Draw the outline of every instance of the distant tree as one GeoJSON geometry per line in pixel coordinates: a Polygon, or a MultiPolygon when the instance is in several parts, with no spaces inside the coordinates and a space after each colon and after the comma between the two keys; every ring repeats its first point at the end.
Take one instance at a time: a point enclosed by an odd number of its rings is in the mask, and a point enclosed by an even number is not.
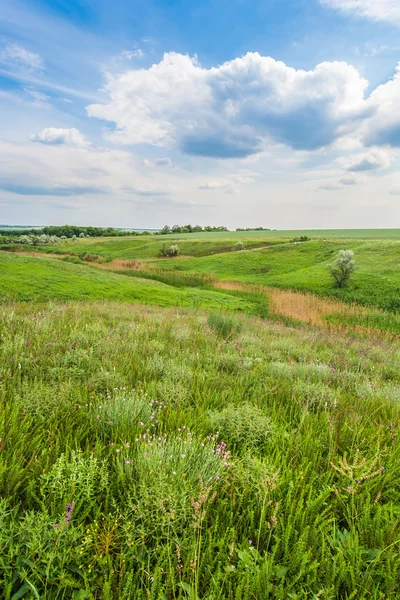
{"type": "Polygon", "coordinates": [[[166,234],[170,234],[171,233],[171,229],[169,225],[165,225],[160,231],[161,236],[162,235],[166,234]]]}
{"type": "Polygon", "coordinates": [[[354,257],[354,252],[350,250],[340,250],[334,262],[328,266],[329,271],[333,278],[338,288],[342,288],[348,281],[352,273],[354,272],[356,265],[354,257]]]}
{"type": "Polygon", "coordinates": [[[26,235],[22,235],[19,239],[19,243],[24,244],[29,244],[31,243],[31,239],[30,237],[26,235]]]}
{"type": "Polygon", "coordinates": [[[82,232],[79,234],[79,238],[85,238],[85,234],[86,233],[82,232]]]}
{"type": "Polygon", "coordinates": [[[180,251],[179,246],[175,244],[168,247],[164,244],[160,251],[160,254],[165,257],[175,257],[179,255],[180,251]]]}

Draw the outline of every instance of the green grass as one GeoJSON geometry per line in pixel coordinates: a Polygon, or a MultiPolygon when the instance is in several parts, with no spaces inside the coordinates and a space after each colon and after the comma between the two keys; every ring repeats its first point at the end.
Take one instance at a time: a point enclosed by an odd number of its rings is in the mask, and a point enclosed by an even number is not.
{"type": "Polygon", "coordinates": [[[344,242],[339,240],[319,241],[315,240],[307,243],[275,245],[269,248],[221,255],[186,259],[176,261],[170,260],[157,263],[157,267],[192,273],[212,274],[220,279],[300,290],[336,297],[340,299],[391,310],[400,310],[400,243],[396,241],[374,240],[375,241],[348,240],[344,242]],[[334,258],[340,248],[354,249],[357,269],[348,285],[340,291],[334,288],[327,266],[334,258]]]}
{"type": "Polygon", "coordinates": [[[324,599],[383,600],[400,598],[400,541],[398,528],[400,452],[398,442],[400,387],[400,343],[377,341],[305,327],[294,327],[238,315],[232,323],[198,312],[119,303],[79,302],[40,304],[26,302],[0,306],[0,597],[5,600],[30,599],[173,600],[324,599]]]}
{"type": "MultiPolygon", "coordinates": [[[[96,238],[71,241],[62,241],[58,244],[33,247],[29,246],[30,252],[35,250],[51,253],[73,253],[78,255],[84,253],[97,255],[109,260],[116,258],[129,259],[136,259],[156,258],[160,256],[160,251],[163,245],[172,245],[179,236],[166,236],[131,238],[114,238],[110,239],[96,238]]],[[[230,234],[220,238],[199,238],[195,234],[189,239],[182,238],[179,242],[180,254],[190,256],[203,256],[223,252],[230,252],[232,247],[237,241],[234,236],[230,234]]],[[[254,239],[248,239],[245,244],[247,248],[259,247],[281,242],[276,239],[267,240],[259,236],[254,239]]]]}
{"type": "Polygon", "coordinates": [[[178,289],[156,281],[128,277],[85,265],[77,265],[54,259],[28,257],[9,253],[0,253],[0,299],[4,301],[16,300],[41,302],[49,300],[115,300],[123,302],[139,302],[143,304],[155,304],[161,306],[185,306],[214,308],[222,310],[244,311],[253,314],[257,312],[257,307],[252,303],[235,296],[214,291],[191,288],[178,289]]]}

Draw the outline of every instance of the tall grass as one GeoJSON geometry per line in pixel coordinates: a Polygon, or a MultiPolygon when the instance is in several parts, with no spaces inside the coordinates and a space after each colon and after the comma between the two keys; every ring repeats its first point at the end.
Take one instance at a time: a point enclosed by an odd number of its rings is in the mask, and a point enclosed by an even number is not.
{"type": "Polygon", "coordinates": [[[281,323],[242,317],[232,336],[221,335],[204,313],[192,313],[184,308],[162,309],[137,305],[80,303],[12,304],[0,307],[0,597],[8,600],[21,598],[68,599],[219,599],[382,599],[400,597],[400,565],[398,520],[400,455],[398,444],[400,382],[398,341],[374,341],[318,328],[286,326],[281,323]]]}

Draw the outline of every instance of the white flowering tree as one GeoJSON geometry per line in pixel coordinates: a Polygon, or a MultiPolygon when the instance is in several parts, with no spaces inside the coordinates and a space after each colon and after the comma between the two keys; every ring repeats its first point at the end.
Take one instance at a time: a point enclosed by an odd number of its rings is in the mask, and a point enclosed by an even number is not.
{"type": "Polygon", "coordinates": [[[350,250],[340,250],[334,262],[328,266],[330,273],[334,280],[334,281],[338,288],[342,288],[348,281],[351,275],[354,271],[356,267],[354,256],[354,252],[350,250]]]}

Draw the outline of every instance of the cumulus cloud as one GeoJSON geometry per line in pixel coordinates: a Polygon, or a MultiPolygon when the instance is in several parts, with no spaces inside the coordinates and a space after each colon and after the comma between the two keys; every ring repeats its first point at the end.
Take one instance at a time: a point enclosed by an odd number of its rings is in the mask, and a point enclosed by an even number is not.
{"type": "Polygon", "coordinates": [[[86,147],[90,146],[90,143],[77,128],[66,129],[49,127],[44,129],[37,134],[30,135],[30,140],[38,143],[50,145],[63,145],[79,147],[86,147]]]}
{"type": "Polygon", "coordinates": [[[40,55],[25,48],[15,43],[10,43],[0,49],[0,62],[7,65],[16,65],[35,70],[39,70],[43,69],[44,65],[43,59],[40,55]]]}
{"type": "Polygon", "coordinates": [[[361,135],[363,140],[366,145],[388,145],[394,147],[400,147],[400,115],[399,108],[400,86],[400,62],[397,66],[395,76],[387,82],[377,87],[371,94],[367,103],[371,116],[361,125],[361,135]]]}
{"type": "Polygon", "coordinates": [[[194,58],[175,53],[167,53],[160,62],[147,69],[133,69],[118,75],[109,75],[105,90],[109,97],[108,103],[87,106],[88,115],[113,123],[116,129],[107,136],[113,142],[131,144],[148,143],[158,146],[175,147],[188,154],[220,158],[242,158],[259,152],[269,143],[285,144],[297,150],[314,150],[330,144],[340,135],[343,129],[365,110],[364,95],[367,83],[353,66],[343,62],[324,62],[311,71],[296,70],[271,58],[252,53],[209,69],[202,68],[194,58]]]}
{"type": "Polygon", "coordinates": [[[365,172],[382,169],[386,169],[393,163],[394,159],[386,151],[378,149],[373,150],[373,151],[353,157],[345,166],[346,170],[354,173],[361,172],[365,172]]]}
{"type": "Polygon", "coordinates": [[[394,21],[400,24],[400,4],[398,0],[320,0],[321,4],[323,4],[334,9],[340,10],[341,12],[353,14],[361,17],[365,17],[373,20],[377,20],[393,22],[394,21]]]}

